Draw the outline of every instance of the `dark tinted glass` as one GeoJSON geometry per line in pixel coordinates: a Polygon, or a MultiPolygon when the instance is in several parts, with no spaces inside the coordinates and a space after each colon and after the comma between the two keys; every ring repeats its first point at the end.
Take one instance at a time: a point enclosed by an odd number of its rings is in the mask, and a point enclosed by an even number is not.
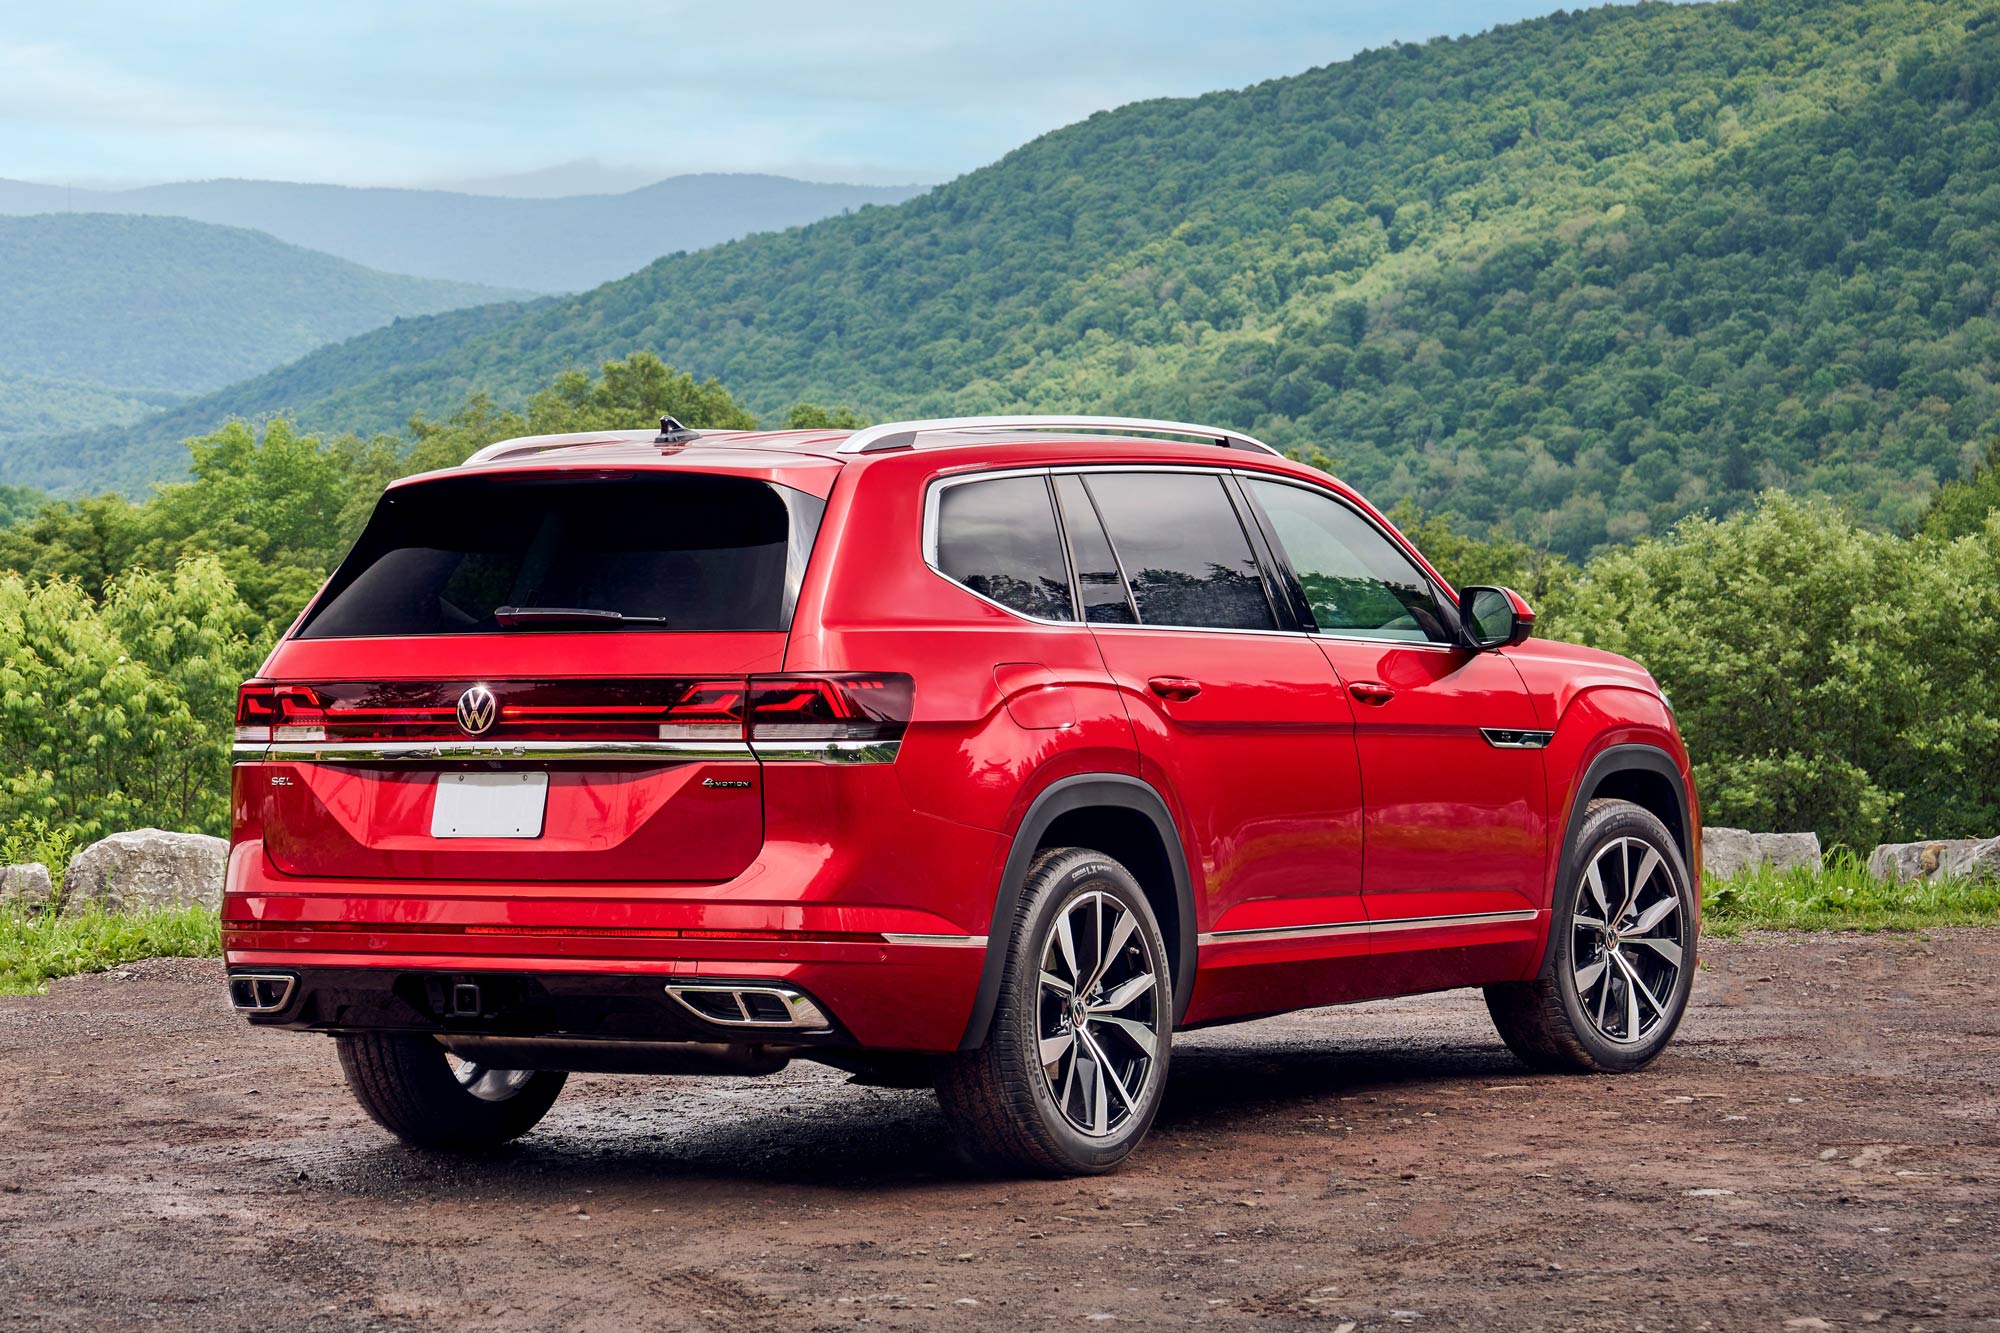
{"type": "Polygon", "coordinates": [[[1080,477],[1074,474],[1061,474],[1054,479],[1067,531],[1085,620],[1092,623],[1131,624],[1136,618],[1123,579],[1099,519],[1080,477]]]}
{"type": "Polygon", "coordinates": [[[1129,580],[1141,621],[1145,624],[1211,628],[1270,629],[1276,626],[1252,549],[1219,477],[1197,473],[1111,473],[1090,474],[1087,483],[1129,580]]]}
{"type": "Polygon", "coordinates": [[[1451,641],[1428,580],[1395,544],[1354,510],[1329,497],[1301,487],[1246,478],[1245,489],[1262,509],[1300,580],[1318,631],[1384,639],[1442,643],[1451,641]]]}
{"type": "Polygon", "coordinates": [[[697,475],[658,475],[617,479],[513,480],[454,478],[399,489],[385,496],[299,636],[310,638],[599,630],[694,631],[774,631],[786,629],[824,504],[801,492],[746,479],[697,475]],[[500,607],[611,611],[665,623],[565,620],[501,627],[493,613],[500,607]]]}
{"type": "Polygon", "coordinates": [[[999,603],[1024,614],[1052,620],[1074,619],[1060,534],[1044,476],[999,478],[945,487],[939,494],[938,567],[950,578],[999,603]]]}

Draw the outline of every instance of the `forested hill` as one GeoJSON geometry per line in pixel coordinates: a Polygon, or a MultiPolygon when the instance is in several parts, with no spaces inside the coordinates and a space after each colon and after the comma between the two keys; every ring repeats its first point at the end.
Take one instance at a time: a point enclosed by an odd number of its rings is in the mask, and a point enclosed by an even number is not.
{"type": "MultiPolygon", "coordinates": [[[[724,383],[760,412],[800,399],[847,403],[873,416],[946,410],[1087,409],[1223,421],[1302,451],[1316,446],[1385,504],[1403,498],[1573,552],[1632,536],[1702,506],[1726,511],[1778,483],[1846,496],[1879,524],[1906,522],[1940,479],[1965,469],[2000,422],[1995,256],[2000,242],[2000,23],[1982,2],[1746,0],[1745,4],[1643,5],[1557,15],[1464,39],[1393,48],[1246,90],[1134,105],[1055,132],[923,198],[662,260],[627,279],[548,305],[415,364],[294,402],[304,425],[392,426],[413,406],[444,412],[473,387],[513,400],[557,371],[642,349],[724,383]]],[[[355,367],[372,360],[363,337],[347,353],[355,367]]]]}

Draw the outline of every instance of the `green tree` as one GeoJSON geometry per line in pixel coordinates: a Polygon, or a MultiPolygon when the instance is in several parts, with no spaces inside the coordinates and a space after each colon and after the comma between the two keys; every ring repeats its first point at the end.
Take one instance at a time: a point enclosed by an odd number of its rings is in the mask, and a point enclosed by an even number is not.
{"type": "Polygon", "coordinates": [[[1833,506],[1773,494],[1748,512],[1725,519],[1687,519],[1669,534],[1595,559],[1562,599],[1556,631],[1634,658],[1648,667],[1673,699],[1711,822],[1765,830],[1809,829],[1861,849],[1889,836],[1973,836],[2000,821],[1991,775],[2000,771],[2000,679],[1990,645],[2000,641],[2000,607],[1991,574],[2000,553],[2000,520],[1957,542],[1911,541],[1865,530],[1833,506]]]}
{"type": "Polygon", "coordinates": [[[89,836],[144,825],[222,833],[227,827],[229,727],[236,685],[256,667],[260,653],[247,634],[258,619],[237,595],[218,559],[200,555],[183,562],[169,575],[138,569],[111,580],[100,605],[69,579],[32,583],[13,573],[0,577],[0,827],[26,819],[89,836]]]}

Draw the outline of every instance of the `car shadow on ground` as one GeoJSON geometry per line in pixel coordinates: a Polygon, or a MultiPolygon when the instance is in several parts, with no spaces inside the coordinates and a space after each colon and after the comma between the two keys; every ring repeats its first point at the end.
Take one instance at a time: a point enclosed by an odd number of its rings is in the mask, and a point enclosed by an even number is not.
{"type": "MultiPolygon", "coordinates": [[[[929,1090],[894,1090],[853,1086],[836,1070],[804,1065],[768,1079],[577,1079],[539,1130],[498,1152],[466,1157],[421,1152],[394,1144],[373,1127],[339,1131],[334,1142],[278,1144],[281,1170],[296,1160],[314,1186],[364,1194],[422,1185],[428,1192],[494,1198],[516,1189],[544,1196],[555,1177],[568,1189],[642,1191],[649,1185],[736,1187],[748,1182],[838,1190],[922,1189],[942,1183],[998,1179],[960,1157],[929,1090]]],[[[1502,1077],[1515,1082],[1531,1077],[1499,1044],[1347,1044],[1278,1039],[1210,1041],[1177,1049],[1154,1138],[1196,1133],[1226,1135],[1266,1124],[1289,1126],[1301,1115],[1323,1113],[1340,1099],[1369,1099],[1502,1077]]]]}

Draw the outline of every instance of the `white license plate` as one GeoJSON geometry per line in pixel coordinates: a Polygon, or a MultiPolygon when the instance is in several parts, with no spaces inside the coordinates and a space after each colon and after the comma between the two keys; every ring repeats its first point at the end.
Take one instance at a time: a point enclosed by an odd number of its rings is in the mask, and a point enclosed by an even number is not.
{"type": "Polygon", "coordinates": [[[542,832],[549,776],[544,772],[467,772],[438,774],[430,836],[439,839],[468,838],[538,838],[542,832]]]}

